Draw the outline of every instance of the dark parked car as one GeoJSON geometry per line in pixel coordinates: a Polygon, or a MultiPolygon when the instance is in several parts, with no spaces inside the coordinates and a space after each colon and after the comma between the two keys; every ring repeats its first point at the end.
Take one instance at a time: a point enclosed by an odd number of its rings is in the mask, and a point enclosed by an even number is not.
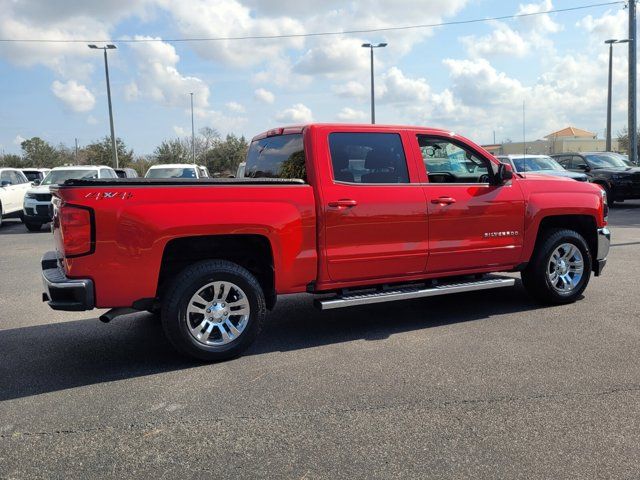
{"type": "Polygon", "coordinates": [[[135,169],[129,168],[122,168],[120,169],[115,169],[116,175],[117,173],[118,178],[138,178],[139,176],[135,169]]]}
{"type": "Polygon", "coordinates": [[[511,165],[513,169],[516,173],[529,173],[542,174],[570,178],[579,181],[588,181],[588,176],[584,173],[571,172],[562,167],[559,163],[547,155],[532,155],[527,154],[526,156],[522,155],[499,155],[497,158],[503,163],[511,165]]]}
{"type": "Polygon", "coordinates": [[[591,182],[601,185],[607,193],[610,203],[617,201],[623,201],[627,199],[640,199],[640,167],[631,167],[620,154],[609,152],[582,152],[580,153],[566,153],[551,155],[566,169],[577,172],[583,172],[587,174],[591,182]]]}

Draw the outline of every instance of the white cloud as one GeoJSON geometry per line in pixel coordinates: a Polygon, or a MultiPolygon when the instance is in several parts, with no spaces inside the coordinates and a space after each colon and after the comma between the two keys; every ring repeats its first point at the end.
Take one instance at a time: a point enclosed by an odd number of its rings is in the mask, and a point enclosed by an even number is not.
{"type": "Polygon", "coordinates": [[[273,104],[275,100],[275,96],[272,92],[267,90],[263,88],[259,88],[254,91],[254,97],[258,100],[264,103],[269,104],[273,104]]]}
{"type": "MultiPolygon", "coordinates": [[[[183,0],[157,0],[169,12],[183,35],[191,37],[228,37],[248,35],[253,36],[264,36],[297,33],[304,33],[305,29],[300,21],[293,19],[288,16],[273,16],[267,11],[260,9],[253,11],[238,0],[191,0],[187,3],[183,0]]],[[[214,43],[197,43],[192,46],[202,57],[236,67],[243,67],[264,63],[280,55],[290,48],[302,48],[304,41],[296,38],[277,41],[267,40],[237,41],[221,41],[214,43]]]]}
{"type": "Polygon", "coordinates": [[[359,82],[353,80],[339,85],[334,85],[332,89],[334,93],[341,97],[352,98],[358,98],[363,99],[369,97],[370,91],[366,86],[359,82]]]}
{"type": "Polygon", "coordinates": [[[500,55],[522,57],[528,53],[529,49],[528,43],[523,39],[521,35],[502,22],[498,22],[494,31],[487,35],[481,36],[470,35],[470,36],[461,37],[460,40],[472,57],[483,57],[493,55],[500,55]]]}
{"type": "Polygon", "coordinates": [[[73,80],[70,80],[64,83],[56,80],[52,84],[51,89],[55,96],[62,101],[67,108],[75,112],[86,112],[91,110],[95,105],[95,96],[88,90],[86,86],[80,84],[73,80]]]}
{"type": "Polygon", "coordinates": [[[576,26],[587,31],[590,40],[600,46],[604,40],[611,39],[626,39],[628,34],[628,11],[620,9],[614,13],[610,11],[605,12],[601,17],[595,19],[592,15],[588,15],[576,23],[576,26]]]}
{"type": "Polygon", "coordinates": [[[337,115],[337,119],[345,121],[358,121],[363,120],[367,117],[366,113],[360,110],[356,110],[349,107],[344,107],[337,115]]]}
{"type": "Polygon", "coordinates": [[[294,67],[294,72],[306,75],[311,75],[326,74],[324,75],[351,73],[368,71],[370,67],[369,51],[361,47],[362,41],[356,38],[348,37],[339,37],[327,42],[324,42],[308,50],[299,60],[294,67]]]}
{"type": "Polygon", "coordinates": [[[26,138],[19,134],[17,134],[13,141],[14,145],[20,146],[26,139],[26,138]]]}
{"type": "MultiPolygon", "coordinates": [[[[528,16],[519,18],[518,21],[530,30],[537,32],[539,34],[545,34],[556,33],[562,30],[562,26],[552,20],[549,14],[528,16]]],[[[517,13],[519,15],[537,13],[553,10],[553,5],[551,0],[544,0],[539,3],[521,4],[517,13]]]]}
{"type": "Polygon", "coordinates": [[[99,122],[96,117],[95,117],[92,115],[88,115],[86,119],[87,124],[91,125],[95,125],[99,123],[99,122]]]}
{"type": "Polygon", "coordinates": [[[430,88],[425,79],[423,78],[414,79],[406,77],[400,69],[396,67],[391,67],[383,76],[383,83],[379,89],[379,96],[382,102],[391,103],[402,103],[425,102],[429,99],[430,88]]]}
{"type": "Polygon", "coordinates": [[[243,113],[246,111],[244,106],[234,101],[230,101],[225,104],[226,108],[230,111],[236,113],[243,113]]]}
{"type": "MultiPolygon", "coordinates": [[[[180,73],[177,68],[179,57],[174,47],[167,42],[132,43],[130,47],[135,55],[138,67],[138,76],[136,81],[125,87],[125,98],[132,99],[143,97],[149,98],[165,106],[189,108],[189,93],[194,92],[194,108],[207,108],[209,104],[209,98],[210,92],[208,87],[200,78],[193,76],[187,76],[180,73]]],[[[148,39],[153,37],[136,36],[135,39],[148,39]]]]}
{"type": "Polygon", "coordinates": [[[128,101],[134,101],[138,99],[140,95],[139,89],[137,84],[134,80],[124,86],[124,91],[123,89],[125,99],[128,101]]]}
{"type": "Polygon", "coordinates": [[[305,123],[309,123],[313,121],[312,111],[308,107],[301,103],[296,103],[291,107],[281,111],[275,117],[277,121],[284,123],[294,123],[298,124],[305,123]]]}
{"type": "Polygon", "coordinates": [[[189,135],[190,135],[191,132],[184,128],[180,126],[175,126],[174,124],[173,129],[174,133],[179,137],[183,137],[189,135]]]}

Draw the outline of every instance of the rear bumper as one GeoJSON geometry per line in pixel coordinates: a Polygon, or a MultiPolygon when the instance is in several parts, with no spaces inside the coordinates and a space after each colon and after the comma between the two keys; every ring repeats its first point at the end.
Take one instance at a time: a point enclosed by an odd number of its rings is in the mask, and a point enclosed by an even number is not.
{"type": "Polygon", "coordinates": [[[611,236],[608,227],[598,229],[598,242],[597,247],[596,258],[593,267],[593,269],[595,276],[599,276],[604,268],[606,264],[606,262],[610,247],[610,240],[611,236]]]}
{"type": "Polygon", "coordinates": [[[75,311],[92,310],[95,306],[94,285],[92,279],[71,279],[67,277],[59,266],[58,259],[56,252],[47,252],[43,257],[41,262],[43,286],[44,286],[43,301],[46,301],[51,308],[55,310],[75,311]]]}

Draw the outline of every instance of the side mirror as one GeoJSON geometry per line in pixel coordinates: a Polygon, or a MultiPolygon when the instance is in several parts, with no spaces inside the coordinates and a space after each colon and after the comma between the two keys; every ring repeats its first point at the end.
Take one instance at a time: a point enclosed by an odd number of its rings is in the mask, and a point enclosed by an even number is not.
{"type": "Polygon", "coordinates": [[[39,179],[35,179],[37,180],[32,181],[32,185],[35,186],[39,186],[41,182],[39,179]]]}
{"type": "Polygon", "coordinates": [[[501,163],[498,165],[498,169],[496,177],[496,185],[502,185],[504,184],[513,178],[513,170],[512,166],[508,164],[501,163]]]}
{"type": "Polygon", "coordinates": [[[586,164],[580,164],[576,167],[586,172],[588,172],[592,169],[586,164]]]}
{"type": "Polygon", "coordinates": [[[0,182],[0,187],[4,187],[11,186],[12,184],[11,182],[7,180],[4,180],[0,182]]]}

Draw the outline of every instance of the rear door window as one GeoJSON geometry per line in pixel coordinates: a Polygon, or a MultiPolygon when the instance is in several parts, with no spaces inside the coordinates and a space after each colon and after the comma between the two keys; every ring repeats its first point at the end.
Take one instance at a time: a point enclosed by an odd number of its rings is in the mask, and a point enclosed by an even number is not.
{"type": "Polygon", "coordinates": [[[340,182],[370,184],[388,184],[409,183],[409,178],[406,158],[400,135],[395,133],[367,133],[338,132],[329,134],[329,143],[334,179],[340,182]]]}
{"type": "Polygon", "coordinates": [[[302,134],[287,134],[268,137],[252,141],[247,155],[244,178],[277,178],[300,179],[306,180],[305,154],[302,134]]]}

